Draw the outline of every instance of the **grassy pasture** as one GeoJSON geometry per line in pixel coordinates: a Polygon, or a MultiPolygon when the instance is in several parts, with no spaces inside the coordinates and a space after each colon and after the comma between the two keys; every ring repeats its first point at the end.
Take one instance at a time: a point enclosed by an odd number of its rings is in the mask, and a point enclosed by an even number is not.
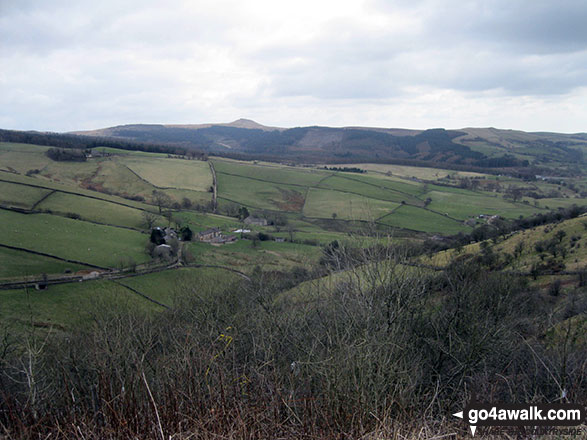
{"type": "Polygon", "coordinates": [[[275,184],[227,174],[217,173],[218,195],[220,204],[225,203],[229,200],[248,207],[273,210],[294,211],[300,211],[303,205],[304,194],[305,190],[299,187],[275,184]]]}
{"type": "Polygon", "coordinates": [[[208,162],[203,161],[175,159],[172,158],[130,157],[121,159],[121,163],[125,165],[142,178],[154,186],[161,188],[172,188],[206,192],[212,184],[212,177],[208,162]]]}
{"type": "Polygon", "coordinates": [[[291,167],[272,165],[274,166],[248,164],[243,162],[237,162],[214,159],[213,161],[216,172],[221,173],[233,174],[279,184],[292,184],[306,186],[315,186],[324,178],[334,173],[331,172],[305,168],[291,167]]]}
{"type": "Polygon", "coordinates": [[[323,189],[317,189],[313,188],[309,190],[303,212],[306,217],[323,218],[331,218],[334,212],[337,219],[348,220],[365,220],[370,221],[379,218],[398,206],[400,204],[391,202],[372,199],[364,196],[323,189]]]}
{"type": "MultiPolygon", "coordinates": [[[[552,209],[561,207],[565,208],[569,207],[573,205],[583,205],[587,204],[587,200],[579,198],[545,198],[537,200],[540,207],[544,208],[548,207],[548,209],[552,209]]],[[[529,200],[532,204],[534,201],[534,199],[525,198],[525,200],[529,200]]]]}
{"type": "MultiPolygon", "coordinates": [[[[41,291],[30,289],[0,290],[0,322],[14,326],[30,329],[31,322],[45,331],[52,326],[57,330],[78,328],[90,324],[93,312],[112,310],[120,313],[126,310],[140,310],[146,313],[158,312],[163,308],[113,281],[101,280],[94,280],[50,286],[47,290],[41,291]]],[[[153,299],[170,306],[177,300],[181,301],[180,290],[187,288],[187,295],[196,294],[204,296],[220,294],[225,286],[237,279],[238,275],[222,269],[204,268],[183,268],[181,269],[122,279],[118,281],[135,289],[153,299]]]]}
{"type": "Polygon", "coordinates": [[[345,177],[346,179],[350,179],[362,182],[379,187],[382,187],[398,193],[402,194],[404,198],[411,196],[418,197],[427,191],[427,185],[420,182],[403,179],[391,176],[391,177],[380,175],[372,175],[368,176],[352,173],[341,173],[340,175],[345,177]]]}
{"type": "Polygon", "coordinates": [[[4,248],[0,248],[0,279],[5,278],[10,278],[23,277],[45,273],[49,274],[64,273],[65,269],[70,269],[74,272],[88,267],[69,263],[47,257],[31,254],[21,251],[4,248]]]}
{"type": "Polygon", "coordinates": [[[137,151],[121,149],[110,147],[98,147],[91,150],[94,152],[100,154],[107,154],[119,156],[141,157],[158,158],[167,158],[169,154],[163,153],[158,153],[141,151],[137,151]]]}
{"type": "Polygon", "coordinates": [[[356,163],[355,164],[333,165],[327,165],[330,167],[355,167],[376,173],[387,174],[391,176],[395,176],[407,178],[414,178],[433,181],[444,178],[448,175],[459,177],[475,177],[486,176],[484,174],[473,172],[456,171],[439,168],[418,167],[386,164],[356,163]]]}
{"type": "Polygon", "coordinates": [[[32,170],[42,170],[47,166],[49,159],[44,154],[33,151],[33,152],[5,150],[0,150],[0,171],[6,171],[14,173],[26,174],[27,171],[32,170]]]}
{"type": "Polygon", "coordinates": [[[18,207],[20,208],[31,209],[34,204],[51,191],[38,188],[28,187],[16,184],[5,182],[0,182],[0,206],[18,207]]]}
{"type": "MultiPolygon", "coordinates": [[[[142,209],[156,210],[156,208],[147,204],[127,199],[117,196],[103,193],[82,188],[69,184],[51,181],[42,177],[34,177],[4,172],[0,172],[0,179],[12,183],[21,184],[21,188],[26,188],[26,185],[33,185],[42,187],[41,190],[53,190],[69,192],[98,199],[120,203],[142,209]]],[[[0,200],[2,199],[1,192],[0,194],[0,200]]]]}
{"type": "Polygon", "coordinates": [[[182,269],[172,270],[134,277],[124,279],[119,281],[120,283],[133,288],[151,298],[168,306],[172,306],[182,299],[183,295],[186,295],[186,290],[195,294],[202,294],[202,291],[212,291],[219,292],[236,280],[241,278],[236,274],[223,269],[207,268],[180,268],[182,269]]]}
{"type": "Polygon", "coordinates": [[[114,267],[123,259],[131,257],[138,263],[147,262],[149,258],[145,251],[145,246],[148,240],[148,236],[135,231],[108,226],[94,224],[82,221],[46,214],[21,214],[8,211],[0,211],[0,222],[4,228],[4,233],[0,239],[0,243],[8,245],[41,252],[48,254],[105,267],[114,267]]]}
{"type": "Polygon", "coordinates": [[[173,201],[181,204],[184,198],[188,199],[194,204],[199,204],[204,205],[211,202],[212,198],[212,192],[207,192],[190,190],[180,189],[165,189],[161,191],[168,195],[173,201]]]}
{"type": "Polygon", "coordinates": [[[235,218],[212,214],[206,214],[189,211],[181,211],[173,214],[173,217],[181,221],[181,223],[187,225],[195,232],[199,232],[214,227],[218,227],[227,232],[241,227],[243,225],[235,218]]]}
{"type": "Polygon", "coordinates": [[[116,310],[120,312],[126,309],[130,310],[157,311],[160,307],[144,299],[125,288],[110,281],[98,280],[50,286],[48,290],[38,291],[32,289],[0,290],[0,321],[22,328],[26,327],[31,331],[30,322],[45,331],[54,325],[54,330],[82,328],[92,322],[91,318],[93,313],[102,310],[116,310]]]}
{"type": "Polygon", "coordinates": [[[493,196],[485,193],[461,192],[453,192],[437,191],[435,190],[425,194],[433,200],[428,207],[433,210],[443,214],[446,213],[450,216],[459,219],[464,220],[470,217],[475,217],[480,214],[493,215],[500,215],[507,218],[515,218],[521,215],[527,216],[540,211],[540,209],[518,203],[509,202],[498,195],[493,196]]]}
{"type": "Polygon", "coordinates": [[[155,188],[149,183],[144,181],[125,166],[117,160],[111,158],[107,160],[100,161],[100,165],[96,172],[86,183],[94,186],[99,189],[103,189],[114,192],[118,194],[134,196],[138,195],[149,198],[155,188]]]}
{"type": "Polygon", "coordinates": [[[447,217],[425,209],[407,205],[403,205],[398,208],[392,213],[380,219],[379,222],[391,226],[433,233],[455,234],[462,231],[470,231],[471,229],[463,224],[447,217]]]}
{"type": "Polygon", "coordinates": [[[346,192],[363,195],[363,196],[377,200],[385,200],[398,203],[402,201],[408,201],[414,203],[420,202],[412,196],[396,191],[389,183],[386,185],[379,181],[377,186],[370,182],[364,182],[338,175],[335,175],[324,180],[320,183],[320,187],[337,190],[337,191],[346,192]]]}
{"type": "Polygon", "coordinates": [[[44,210],[49,210],[53,212],[62,214],[73,213],[80,215],[82,219],[100,223],[139,229],[143,229],[146,227],[143,217],[143,211],[136,209],[100,200],[91,199],[86,197],[57,192],[52,194],[36,207],[37,209],[44,210]]]}
{"type": "Polygon", "coordinates": [[[266,270],[286,270],[301,265],[309,268],[318,261],[321,251],[319,247],[295,243],[279,243],[272,241],[258,241],[255,246],[252,240],[238,240],[237,242],[220,246],[214,246],[210,244],[201,242],[193,242],[188,244],[189,251],[193,254],[197,264],[220,265],[234,268],[246,273],[252,271],[257,265],[266,270]]]}
{"type": "Polygon", "coordinates": [[[6,142],[0,142],[0,155],[6,152],[34,153],[43,153],[51,147],[38,145],[6,142]]]}

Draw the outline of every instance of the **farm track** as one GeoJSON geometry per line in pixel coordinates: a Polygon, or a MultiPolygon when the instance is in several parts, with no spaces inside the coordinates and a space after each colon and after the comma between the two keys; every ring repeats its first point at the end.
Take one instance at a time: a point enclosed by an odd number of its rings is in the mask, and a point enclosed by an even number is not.
{"type": "MultiPolygon", "coordinates": [[[[47,280],[47,285],[53,285],[100,280],[109,280],[113,281],[121,279],[130,278],[171,270],[183,268],[208,268],[225,270],[236,274],[247,281],[252,281],[245,273],[226,266],[216,265],[194,264],[183,264],[178,261],[163,266],[151,267],[133,272],[114,270],[71,260],[64,259],[47,254],[9,246],[0,244],[0,247],[5,247],[14,250],[20,250],[68,262],[82,265],[106,271],[101,273],[90,279],[84,279],[82,275],[71,275],[58,277],[47,280]]],[[[39,283],[44,281],[41,277],[24,281],[11,281],[0,283],[0,290],[9,290],[27,287],[32,287],[39,283]]]]}
{"type": "Polygon", "coordinates": [[[213,182],[213,194],[212,198],[213,208],[213,213],[217,213],[218,204],[217,201],[217,181],[216,172],[213,164],[212,161],[208,160],[208,163],[211,171],[213,182]]]}

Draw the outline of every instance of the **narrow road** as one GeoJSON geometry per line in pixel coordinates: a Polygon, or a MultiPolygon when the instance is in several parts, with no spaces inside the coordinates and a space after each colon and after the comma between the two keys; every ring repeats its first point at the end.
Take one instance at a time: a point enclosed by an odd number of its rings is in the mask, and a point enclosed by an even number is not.
{"type": "Polygon", "coordinates": [[[213,207],[213,213],[217,213],[217,179],[215,169],[213,164],[211,160],[208,160],[209,165],[211,170],[213,181],[213,195],[212,199],[213,207]]]}

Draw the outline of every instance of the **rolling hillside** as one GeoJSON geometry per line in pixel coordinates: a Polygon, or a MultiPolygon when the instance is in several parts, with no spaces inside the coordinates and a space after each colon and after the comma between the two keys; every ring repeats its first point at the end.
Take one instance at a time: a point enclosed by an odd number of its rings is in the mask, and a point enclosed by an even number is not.
{"type": "Polygon", "coordinates": [[[577,173],[584,162],[584,154],[587,149],[587,134],[528,133],[519,131],[490,128],[466,128],[455,130],[434,129],[413,130],[363,127],[307,127],[287,128],[267,127],[245,118],[226,124],[172,125],[126,125],[75,133],[76,134],[163,144],[170,144],[224,154],[234,157],[239,155],[274,160],[284,160],[298,162],[331,162],[336,163],[363,162],[393,162],[405,164],[431,165],[443,163],[452,167],[471,167],[488,169],[541,167],[548,169],[556,165],[558,173],[577,173]]]}

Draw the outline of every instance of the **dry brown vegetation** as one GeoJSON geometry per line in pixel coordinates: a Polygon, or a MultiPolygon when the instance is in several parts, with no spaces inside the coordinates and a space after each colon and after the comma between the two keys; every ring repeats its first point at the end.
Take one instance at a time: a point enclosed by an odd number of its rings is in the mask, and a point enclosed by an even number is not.
{"type": "Polygon", "coordinates": [[[585,291],[570,291],[557,300],[529,287],[524,279],[486,271],[480,264],[454,264],[442,272],[426,273],[405,268],[405,252],[391,246],[363,249],[340,246],[329,248],[321,264],[334,270],[346,269],[345,275],[329,287],[317,287],[304,303],[281,293],[295,283],[294,276],[255,271],[251,280],[236,283],[219,292],[214,284],[183,285],[184,294],[171,310],[149,317],[134,311],[106,311],[96,314],[92,325],[73,334],[49,334],[33,329],[21,338],[22,344],[7,329],[0,345],[0,429],[10,438],[49,438],[256,439],[425,438],[464,436],[466,427],[452,421],[449,415],[461,409],[473,394],[486,401],[532,402],[561,400],[584,402],[587,359],[581,316],[585,313],[585,291]]]}

